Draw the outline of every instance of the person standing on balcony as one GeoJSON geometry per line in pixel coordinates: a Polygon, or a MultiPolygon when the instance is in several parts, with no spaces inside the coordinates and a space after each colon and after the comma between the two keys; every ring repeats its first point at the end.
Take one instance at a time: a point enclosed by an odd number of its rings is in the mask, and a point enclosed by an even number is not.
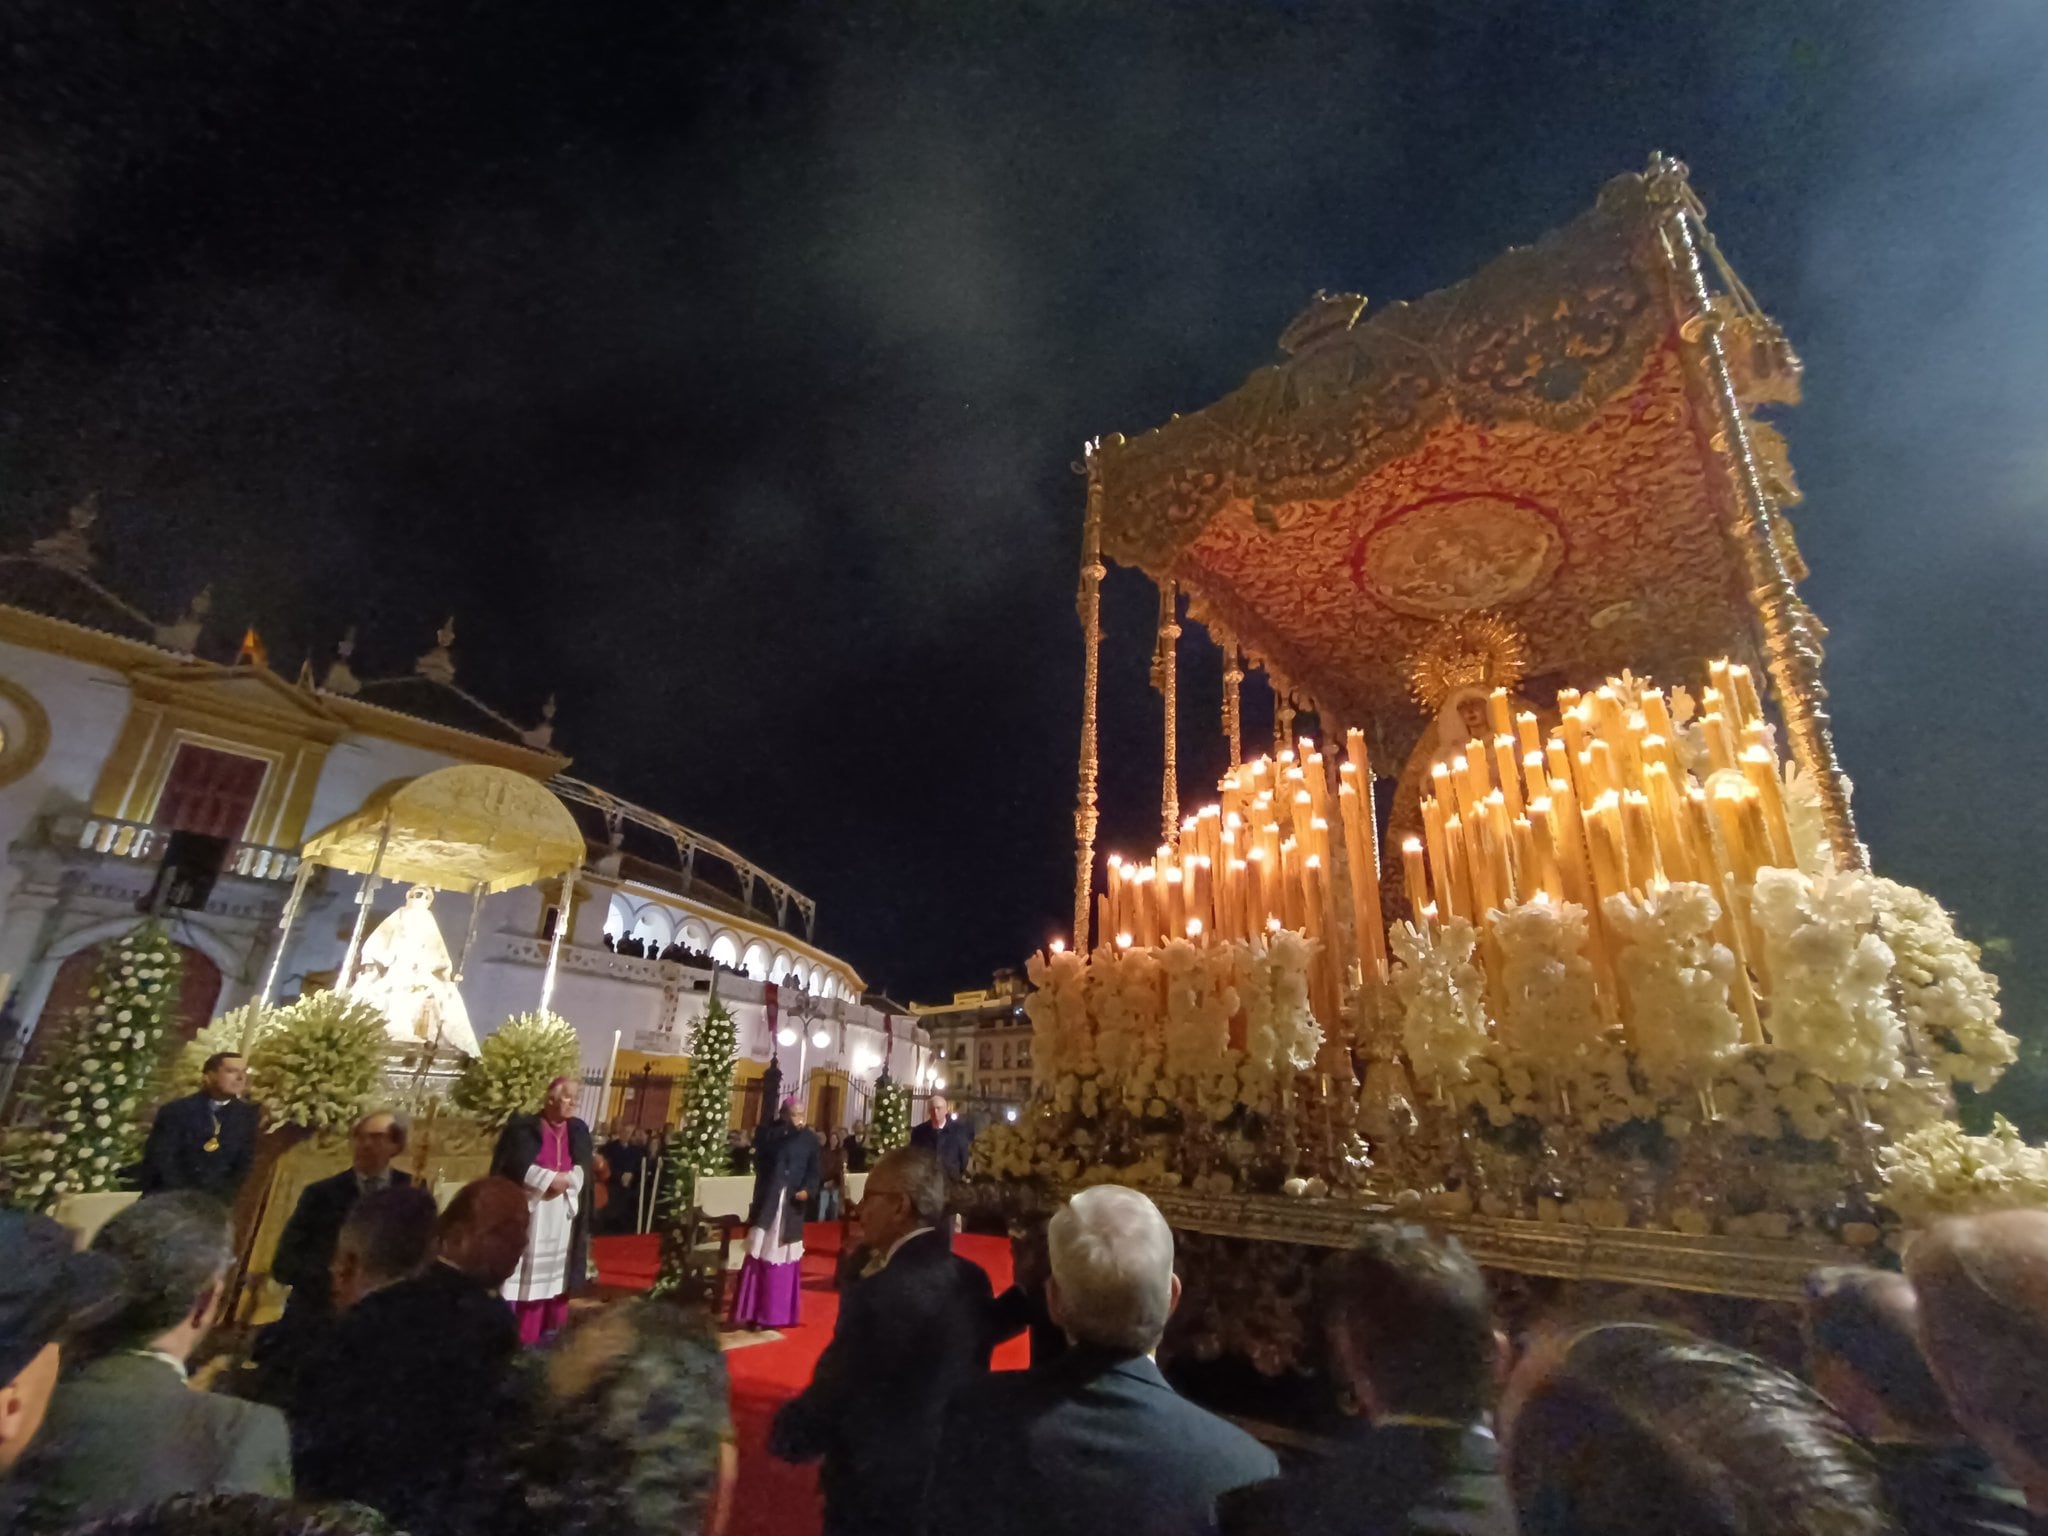
{"type": "Polygon", "coordinates": [[[231,1210],[251,1168],[260,1115],[257,1107],[243,1098],[247,1078],[246,1063],[238,1053],[220,1052],[206,1058],[199,1092],[167,1102],[159,1107],[145,1145],[141,1167],[141,1189],[149,1194],[178,1190],[198,1190],[231,1210]]]}
{"type": "Polygon", "coordinates": [[[588,1124],[573,1115],[578,1086],[566,1076],[552,1080],[539,1113],[514,1115],[500,1134],[490,1171],[523,1186],[531,1212],[530,1234],[520,1263],[503,1286],[517,1316],[522,1343],[532,1346],[559,1331],[567,1319],[569,1299],[586,1285],[591,1219],[593,1140],[588,1124]]]}

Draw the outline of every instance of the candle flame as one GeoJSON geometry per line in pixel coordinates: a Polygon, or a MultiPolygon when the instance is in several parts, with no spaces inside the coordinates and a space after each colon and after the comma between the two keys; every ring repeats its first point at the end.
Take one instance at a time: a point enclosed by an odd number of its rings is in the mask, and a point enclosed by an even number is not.
{"type": "Polygon", "coordinates": [[[1128,932],[1121,932],[1116,936],[1115,945],[1120,950],[1126,950],[1132,947],[1134,941],[1132,935],[1128,932]]]}
{"type": "Polygon", "coordinates": [[[1279,932],[1282,927],[1282,921],[1280,917],[1276,915],[1269,915],[1267,922],[1267,927],[1270,932],[1279,932]]]}
{"type": "Polygon", "coordinates": [[[1421,853],[1424,847],[1422,839],[1412,835],[1403,839],[1402,848],[1404,853],[1412,852],[1421,853]]]}
{"type": "Polygon", "coordinates": [[[1064,939],[1056,937],[1050,940],[1049,947],[1052,954],[1058,955],[1065,952],[1066,946],[1064,939]]]}
{"type": "Polygon", "coordinates": [[[1191,939],[1198,937],[1202,931],[1203,925],[1199,918],[1189,918],[1186,924],[1186,936],[1191,939]]]}

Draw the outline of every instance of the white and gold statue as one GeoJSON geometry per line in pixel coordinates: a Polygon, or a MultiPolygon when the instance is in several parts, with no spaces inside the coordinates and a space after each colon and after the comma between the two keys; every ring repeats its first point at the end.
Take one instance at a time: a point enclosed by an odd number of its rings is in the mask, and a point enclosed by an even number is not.
{"type": "Polygon", "coordinates": [[[392,1038],[409,1043],[425,1041],[475,1057],[480,1051],[455,979],[452,963],[432,910],[433,890],[416,884],[407,892],[406,903],[381,922],[363,945],[360,968],[350,992],[384,1012],[392,1038]]]}

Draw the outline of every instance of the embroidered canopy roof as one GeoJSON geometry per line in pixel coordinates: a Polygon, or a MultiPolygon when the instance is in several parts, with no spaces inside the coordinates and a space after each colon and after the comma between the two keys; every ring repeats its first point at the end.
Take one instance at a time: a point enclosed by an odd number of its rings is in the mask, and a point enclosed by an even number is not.
{"type": "MultiPolygon", "coordinates": [[[[1530,674],[1592,679],[1626,668],[1671,671],[1710,655],[1750,650],[1753,631],[1737,545],[1726,531],[1735,501],[1697,338],[1681,334],[1676,268],[1650,178],[1630,174],[1607,185],[1593,210],[1531,247],[1512,249],[1463,283],[1362,319],[1363,298],[1322,295],[1280,340],[1284,356],[1219,402],[1132,440],[1109,439],[1096,450],[1103,554],[1184,587],[1193,616],[1232,637],[1257,661],[1346,722],[1414,713],[1405,665],[1448,617],[1485,610],[1521,631],[1530,674]]],[[[1745,403],[1796,399],[1796,359],[1767,343],[1768,324],[1752,313],[1730,313],[1729,358],[1745,403]]],[[[1751,426],[1779,500],[1796,500],[1772,431],[1751,426]]]]}
{"type": "Polygon", "coordinates": [[[586,840],[565,806],[545,785],[514,771],[479,765],[458,765],[387,785],[370,796],[362,807],[310,839],[302,850],[305,861],[435,888],[465,890],[481,885],[493,893],[546,880],[583,864],[586,840]]]}

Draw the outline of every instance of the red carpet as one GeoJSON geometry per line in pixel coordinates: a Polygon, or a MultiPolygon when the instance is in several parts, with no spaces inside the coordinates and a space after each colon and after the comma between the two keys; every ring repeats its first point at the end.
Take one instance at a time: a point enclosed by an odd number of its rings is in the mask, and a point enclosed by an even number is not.
{"type": "MultiPolygon", "coordinates": [[[[725,1355],[740,1456],[738,1490],[730,1536],[815,1536],[820,1528],[815,1465],[796,1467],[772,1458],[766,1448],[769,1424],[776,1409],[808,1384],[816,1361],[830,1339],[837,1315],[838,1295],[831,1287],[831,1276],[840,1248],[840,1229],[837,1223],[816,1223],[806,1227],[802,1323],[775,1340],[734,1349],[725,1355]]],[[[595,1238],[593,1247],[601,1281],[607,1285],[641,1290],[653,1282],[659,1242],[653,1237],[595,1238]]],[[[963,1235],[956,1250],[983,1267],[998,1293],[1012,1283],[1009,1244],[1002,1238],[963,1235]]],[[[1021,1337],[999,1347],[994,1362],[997,1369],[1023,1369],[1028,1363],[1028,1343],[1021,1337]]]]}

